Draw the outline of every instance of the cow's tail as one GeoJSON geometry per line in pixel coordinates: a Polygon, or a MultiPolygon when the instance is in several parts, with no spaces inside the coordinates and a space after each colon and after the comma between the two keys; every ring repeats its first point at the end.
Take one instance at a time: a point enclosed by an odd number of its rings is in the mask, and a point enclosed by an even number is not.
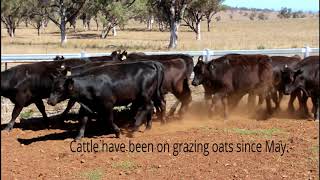
{"type": "Polygon", "coordinates": [[[163,88],[162,88],[164,77],[164,68],[162,64],[158,63],[156,64],[157,72],[157,96],[158,98],[162,98],[163,94],[163,88]]]}

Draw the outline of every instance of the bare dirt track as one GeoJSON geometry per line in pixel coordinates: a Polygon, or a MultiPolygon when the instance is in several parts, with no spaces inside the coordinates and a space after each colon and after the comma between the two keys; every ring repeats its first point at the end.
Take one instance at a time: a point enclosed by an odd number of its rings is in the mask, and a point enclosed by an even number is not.
{"type": "MultiPolygon", "coordinates": [[[[52,129],[48,130],[41,127],[41,119],[28,120],[16,124],[16,128],[9,132],[1,131],[1,178],[6,179],[143,179],[319,179],[319,123],[306,119],[300,119],[287,115],[286,110],[287,98],[282,103],[282,110],[269,120],[259,121],[248,117],[246,107],[243,102],[234,111],[228,120],[224,121],[219,114],[208,120],[206,110],[200,102],[203,95],[197,91],[193,95],[194,101],[189,111],[182,120],[169,119],[167,125],[161,125],[157,120],[150,131],[144,131],[144,126],[141,127],[141,132],[136,132],[131,138],[124,129],[120,138],[116,139],[113,134],[102,133],[101,135],[95,131],[100,127],[92,124],[87,127],[89,133],[80,142],[91,142],[99,144],[103,141],[107,143],[124,144],[128,146],[130,141],[136,144],[138,143],[169,144],[169,152],[122,152],[71,152],[70,145],[76,134],[77,124],[68,122],[58,125],[54,125],[52,129]],[[174,143],[194,143],[203,144],[209,143],[209,155],[205,156],[203,151],[195,152],[182,152],[174,155],[174,143]],[[262,143],[262,152],[236,152],[236,143],[262,143]],[[286,144],[286,149],[283,155],[277,152],[265,152],[265,144],[267,140],[286,144]],[[215,143],[220,144],[233,143],[233,152],[213,152],[211,146],[215,143]]],[[[2,116],[2,122],[9,118],[2,116]]],[[[73,144],[71,148],[75,149],[77,145],[73,144]]],[[[226,151],[228,147],[224,146],[222,150],[226,151]]],[[[312,104],[308,104],[310,109],[312,104]]]]}

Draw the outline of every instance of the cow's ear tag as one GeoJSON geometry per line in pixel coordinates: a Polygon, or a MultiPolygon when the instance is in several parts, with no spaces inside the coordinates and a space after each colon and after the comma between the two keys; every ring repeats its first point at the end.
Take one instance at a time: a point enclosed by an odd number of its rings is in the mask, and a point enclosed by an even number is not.
{"type": "Polygon", "coordinates": [[[71,76],[71,71],[67,71],[67,75],[65,76],[71,76]]]}
{"type": "Polygon", "coordinates": [[[61,69],[65,69],[65,66],[63,65],[61,65],[61,69]]]}
{"type": "Polygon", "coordinates": [[[124,54],[121,58],[122,61],[126,60],[127,58],[124,54]]]}
{"type": "Polygon", "coordinates": [[[286,63],[284,68],[288,68],[288,65],[286,63]]]}

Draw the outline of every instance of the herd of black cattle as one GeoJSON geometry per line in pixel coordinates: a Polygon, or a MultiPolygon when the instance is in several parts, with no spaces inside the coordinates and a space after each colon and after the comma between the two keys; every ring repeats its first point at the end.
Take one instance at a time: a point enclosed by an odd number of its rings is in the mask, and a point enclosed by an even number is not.
{"type": "Polygon", "coordinates": [[[114,122],[113,107],[118,106],[126,106],[131,104],[130,109],[133,119],[130,127],[134,131],[138,129],[141,124],[146,123],[146,128],[150,129],[152,125],[152,117],[155,108],[156,114],[162,123],[166,123],[166,107],[165,94],[172,93],[177,99],[170,111],[169,115],[173,114],[180,103],[179,115],[182,116],[187,110],[192,99],[189,83],[190,76],[194,71],[194,78],[191,85],[197,86],[202,84],[205,91],[205,99],[210,118],[216,112],[217,102],[221,102],[225,119],[228,118],[229,110],[235,107],[243,96],[248,94],[248,109],[254,109],[256,96],[259,97],[259,107],[265,100],[266,108],[265,118],[270,117],[274,111],[278,109],[283,94],[291,96],[287,107],[290,112],[294,111],[293,102],[297,97],[300,106],[299,111],[303,115],[308,115],[307,100],[310,96],[313,104],[312,112],[315,120],[319,120],[319,56],[312,56],[302,59],[297,55],[292,57],[280,56],[228,54],[216,59],[206,62],[200,56],[196,65],[194,66],[193,57],[184,54],[162,55],[146,55],[142,53],[131,53],[115,51],[109,56],[91,57],[83,59],[66,59],[62,56],[57,56],[54,61],[46,62],[38,62],[31,64],[22,64],[1,72],[1,96],[8,98],[14,103],[12,118],[4,130],[11,130],[17,117],[24,107],[34,103],[41,113],[46,125],[50,125],[42,99],[48,98],[48,104],[53,106],[64,100],[69,99],[67,107],[61,116],[65,116],[77,101],[80,105],[79,116],[81,117],[80,128],[77,139],[83,138],[86,125],[92,114],[94,114],[112,129],[116,136],[120,137],[120,130],[114,122]],[[275,104],[273,108],[271,101],[275,104]]]}

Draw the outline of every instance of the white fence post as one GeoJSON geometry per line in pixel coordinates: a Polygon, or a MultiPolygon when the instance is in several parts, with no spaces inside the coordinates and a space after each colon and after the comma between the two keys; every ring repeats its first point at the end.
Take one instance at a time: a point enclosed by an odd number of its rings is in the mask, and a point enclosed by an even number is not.
{"type": "Polygon", "coordinates": [[[308,57],[311,51],[310,47],[308,45],[305,45],[304,49],[303,47],[304,57],[304,58],[308,57]]]}
{"type": "Polygon", "coordinates": [[[206,56],[205,60],[206,62],[209,61],[210,55],[210,49],[206,48],[205,51],[205,56],[206,56]]]}
{"type": "Polygon", "coordinates": [[[87,55],[85,51],[81,51],[80,55],[80,59],[87,60],[87,55]]]}

